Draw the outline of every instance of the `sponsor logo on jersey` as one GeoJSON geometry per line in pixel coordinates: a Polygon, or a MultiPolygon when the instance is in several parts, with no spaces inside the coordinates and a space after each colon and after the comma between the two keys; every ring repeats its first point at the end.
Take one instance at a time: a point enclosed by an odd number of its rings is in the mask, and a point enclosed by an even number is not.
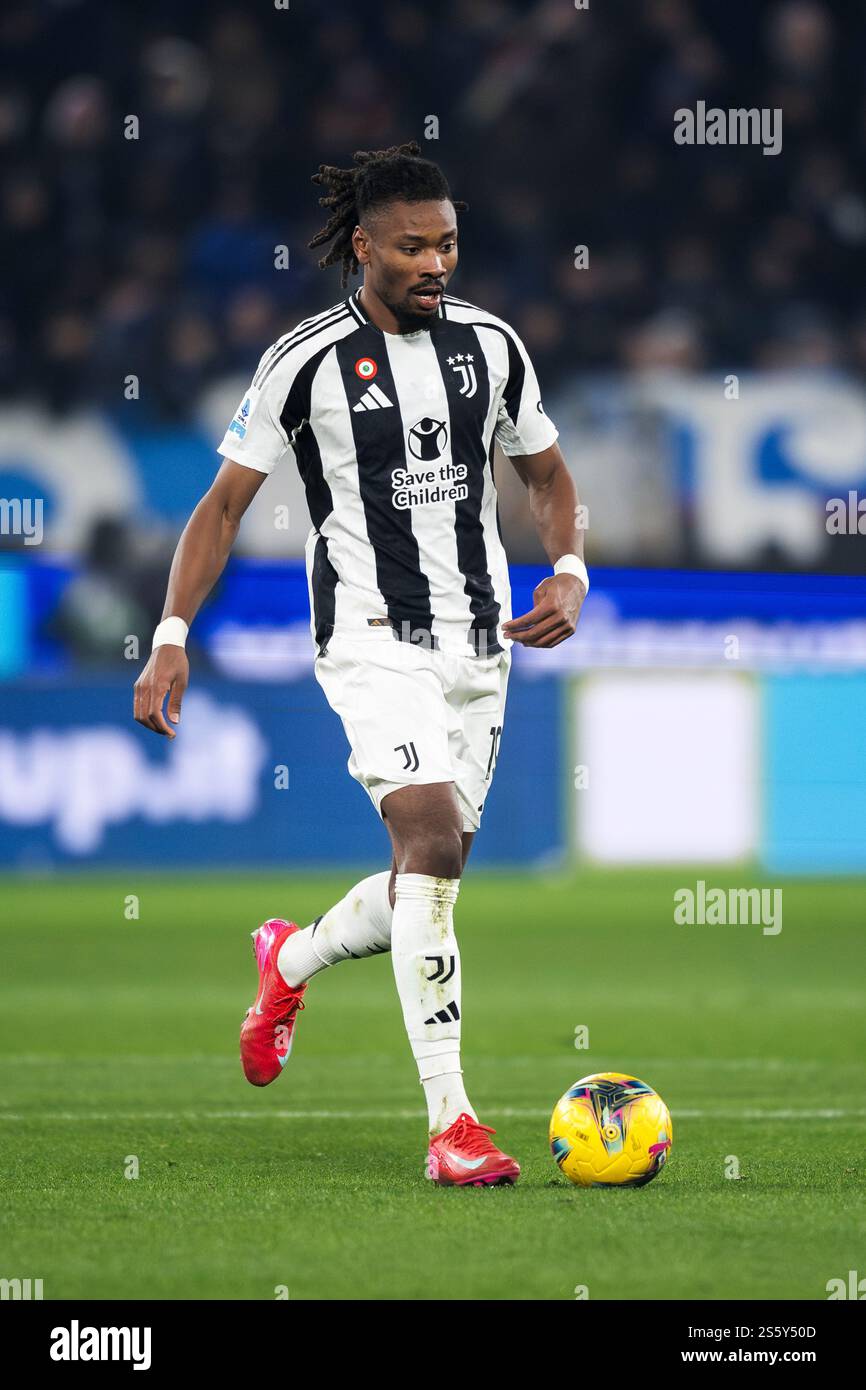
{"type": "Polygon", "coordinates": [[[444,453],[448,439],[448,430],[445,422],[424,417],[410,428],[408,436],[409,449],[414,458],[425,462],[436,460],[444,453]]]}
{"type": "Polygon", "coordinates": [[[436,503],[465,500],[468,496],[467,465],[454,463],[449,461],[421,470],[403,468],[391,470],[392,504],[400,510],[436,503]]]}

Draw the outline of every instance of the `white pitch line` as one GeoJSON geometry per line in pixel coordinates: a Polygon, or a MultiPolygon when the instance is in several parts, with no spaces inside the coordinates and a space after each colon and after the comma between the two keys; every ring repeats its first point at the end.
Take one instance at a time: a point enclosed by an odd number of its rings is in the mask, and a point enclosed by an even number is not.
{"type": "MultiPolygon", "coordinates": [[[[417,1119],[427,1114],[421,1108],[366,1110],[263,1109],[257,1110],[191,1111],[89,1112],[52,1111],[25,1113],[0,1111],[0,1121],[16,1122],[41,1121],[76,1122],[117,1122],[156,1121],[160,1122],[230,1120],[388,1120],[417,1119]]],[[[828,1120],[866,1118],[866,1109],[768,1110],[747,1108],[727,1111],[685,1108],[672,1111],[672,1119],[709,1119],[728,1122],[828,1120]]],[[[541,1108],[485,1107],[485,1113],[508,1119],[530,1119],[549,1118],[550,1110],[541,1108]]]]}
{"type": "MultiPolygon", "coordinates": [[[[647,1071],[663,1067],[675,1067],[682,1071],[687,1068],[707,1068],[715,1071],[751,1069],[781,1070],[786,1069],[825,1071],[828,1065],[858,1067],[860,1063],[819,1060],[768,1057],[758,1058],[687,1058],[662,1057],[644,1058],[636,1071],[647,1071]]],[[[234,1071],[239,1064],[236,1056],[196,1053],[150,1054],[113,1054],[111,1062],[153,1068],[181,1064],[185,1066],[218,1065],[234,1071]]],[[[14,1067],[29,1065],[57,1068],[57,1056],[52,1053],[5,1053],[0,1056],[0,1066],[14,1067]]],[[[494,1060],[496,1065],[518,1065],[563,1066],[562,1053],[516,1054],[494,1060]]],[[[377,1061],[394,1062],[394,1055],[387,1053],[366,1053],[349,1061],[365,1067],[377,1061]]],[[[73,1065],[105,1067],[104,1056],[79,1056],[65,1059],[73,1065]]],[[[489,1058],[475,1058],[475,1065],[493,1060],[489,1058]]],[[[584,1064],[591,1065],[587,1057],[584,1064]]],[[[327,1059],[317,1058],[320,1063],[327,1059]]]]}

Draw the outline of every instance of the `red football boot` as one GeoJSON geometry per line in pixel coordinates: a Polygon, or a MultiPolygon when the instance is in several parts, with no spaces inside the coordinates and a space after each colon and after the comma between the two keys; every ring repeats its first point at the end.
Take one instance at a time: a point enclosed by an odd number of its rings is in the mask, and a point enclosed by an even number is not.
{"type": "Polygon", "coordinates": [[[297,924],[280,919],[269,919],[253,933],[254,951],[260,974],[260,986],[256,1002],[248,1011],[240,1032],[240,1054],[245,1076],[253,1085],[266,1086],[279,1076],[291,1053],[295,1021],[298,1011],[304,1008],[302,998],[307,986],[291,987],[284,981],[277,968],[277,959],[281,946],[290,935],[300,930],[297,924]]]}
{"type": "Polygon", "coordinates": [[[520,1173],[519,1163],[496,1147],[488,1138],[495,1130],[474,1120],[468,1113],[462,1113],[446,1131],[430,1139],[425,1176],[441,1186],[514,1184],[520,1173]]]}

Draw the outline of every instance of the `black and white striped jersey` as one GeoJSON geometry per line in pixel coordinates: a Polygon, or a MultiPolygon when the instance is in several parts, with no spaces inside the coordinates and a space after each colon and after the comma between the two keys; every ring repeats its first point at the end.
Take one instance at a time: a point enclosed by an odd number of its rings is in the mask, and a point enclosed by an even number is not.
{"type": "Polygon", "coordinates": [[[538,453],[556,441],[558,431],[543,411],[535,372],[518,334],[500,318],[446,293],[431,327],[403,335],[385,333],[370,321],[355,294],[298,326],[267,350],[218,450],[225,457],[268,474],[291,447],[305,487],[312,525],[306,548],[313,636],[321,653],[333,633],[391,637],[458,653],[494,654],[510,644],[499,628],[511,615],[508,570],[500,533],[493,470],[494,439],[508,456],[538,453]]]}

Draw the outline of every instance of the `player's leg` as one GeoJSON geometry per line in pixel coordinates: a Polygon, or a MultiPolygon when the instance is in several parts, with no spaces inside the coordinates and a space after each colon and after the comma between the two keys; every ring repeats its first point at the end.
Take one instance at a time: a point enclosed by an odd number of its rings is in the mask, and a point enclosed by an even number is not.
{"type": "Polygon", "coordinates": [[[512,1182],[519,1176],[519,1165],[490,1142],[491,1128],[480,1124],[464,1088],[460,1053],[461,997],[460,955],[453,924],[453,909],[472,836],[463,831],[463,816],[453,782],[400,788],[383,799],[381,808],[394,845],[394,912],[392,924],[392,962],[406,1028],[427,1102],[430,1139],[426,1175],[442,1185],[512,1182]]]}
{"type": "MultiPolygon", "coordinates": [[[[350,746],[349,772],[364,786],[380,814],[382,800],[389,790],[406,780],[450,775],[441,686],[424,653],[391,640],[375,641],[332,639],[327,653],[316,661],[316,676],[330,704],[342,720],[350,746]]],[[[279,956],[279,971],[290,984],[301,985],[321,970],[343,960],[377,954],[389,949],[393,903],[393,863],[391,871],[368,877],[314,923],[286,939],[279,956]]]]}
{"type": "Polygon", "coordinates": [[[253,934],[254,948],[260,975],[259,993],[253,1007],[249,1010],[241,1030],[241,1056],[246,1076],[254,1084],[265,1085],[277,1078],[289,1057],[297,1012],[303,1008],[302,998],[308,981],[319,972],[346,959],[357,959],[389,951],[393,908],[389,894],[390,872],[386,870],[358,882],[341,900],[304,930],[286,919],[269,919],[253,934]]]}
{"type": "Polygon", "coordinates": [[[463,833],[462,814],[453,782],[397,789],[382,800],[382,811],[393,840],[395,864],[395,903],[392,927],[392,962],[407,1032],[427,1102],[430,1140],[427,1175],[442,1184],[515,1181],[520,1167],[490,1142],[491,1129],[480,1124],[464,1088],[460,1051],[461,999],[460,954],[452,919],[463,867],[472,842],[463,833]]]}
{"type": "Polygon", "coordinates": [[[278,966],[281,976],[291,985],[300,985],[324,969],[348,959],[359,959],[382,953],[390,949],[392,906],[389,890],[391,875],[387,870],[366,878],[352,887],[343,898],[306,928],[289,935],[279,951],[278,966]]]}
{"type": "MultiPolygon", "coordinates": [[[[315,674],[329,702],[343,722],[350,748],[349,771],[365,788],[377,808],[386,791],[414,775],[447,778],[450,772],[441,685],[421,652],[392,641],[357,641],[334,638],[316,663],[315,674]]],[[[241,1057],[247,1079],[260,1086],[279,1076],[289,1056],[294,1027],[309,978],[322,969],[346,959],[376,954],[388,948],[392,911],[388,888],[390,875],[387,871],[365,879],[313,924],[303,929],[284,919],[269,919],[253,935],[260,980],[256,1003],[249,1009],[241,1031],[241,1057]]]]}
{"type": "MultiPolygon", "coordinates": [[[[395,902],[395,887],[397,868],[396,854],[392,853],[392,860],[389,878],[389,899],[392,910],[395,902]]],[[[474,838],[474,832],[463,832],[462,837],[462,869],[465,870],[466,865],[474,838]]]]}
{"type": "MultiPolygon", "coordinates": [[[[395,899],[396,857],[392,855],[391,870],[367,877],[356,885],[336,904],[309,926],[286,937],[278,955],[278,970],[288,985],[299,986],[330,966],[348,959],[359,959],[390,951],[393,907],[395,899]]],[[[462,834],[462,867],[466,863],[473,838],[472,832],[462,834]]]]}
{"type": "Polygon", "coordinates": [[[463,864],[462,821],[453,783],[404,787],[385,796],[381,809],[393,843],[395,904],[392,926],[392,961],[407,1032],[425,1092],[431,1134],[443,1131],[463,1112],[475,1115],[464,1090],[460,1057],[461,980],[459,950],[454,932],[453,915],[463,864]]]}
{"type": "MultiPolygon", "coordinates": [[[[342,717],[351,748],[349,770],[365,787],[379,810],[389,790],[403,791],[402,781],[422,777],[415,790],[444,782],[450,774],[445,711],[440,680],[418,651],[345,642],[333,644],[333,651],[317,664],[317,676],[333,708],[342,717]]],[[[280,1074],[289,1053],[294,1022],[308,980],[321,969],[345,959],[379,953],[389,947],[398,866],[395,859],[391,870],[364,880],[316,922],[304,930],[280,919],[267,922],[254,934],[261,981],[259,995],[243,1026],[241,1048],[245,1072],[254,1084],[266,1084],[280,1074]]],[[[450,864],[437,866],[458,879],[464,856],[464,835],[458,831],[459,869],[450,864]]]]}
{"type": "MultiPolygon", "coordinates": [[[[462,821],[463,867],[469,855],[493,776],[503,723],[510,655],[505,653],[491,659],[447,660],[442,667],[446,703],[450,762],[454,779],[453,785],[462,821]]],[[[479,1180],[487,1182],[514,1181],[519,1174],[519,1164],[495,1147],[488,1136],[496,1131],[471,1122],[465,1112],[444,1132],[430,1138],[427,1175],[443,1185],[479,1180]]],[[[446,1074],[439,1083],[434,1079],[431,1089],[452,1087],[452,1079],[446,1074]]]]}

